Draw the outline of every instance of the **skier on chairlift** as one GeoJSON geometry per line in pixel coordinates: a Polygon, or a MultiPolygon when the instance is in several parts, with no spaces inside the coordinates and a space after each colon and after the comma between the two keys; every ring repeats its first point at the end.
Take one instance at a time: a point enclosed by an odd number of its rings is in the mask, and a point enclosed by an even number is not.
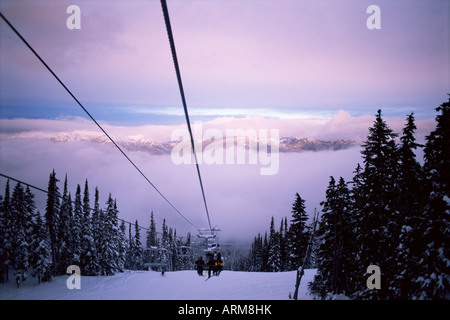
{"type": "Polygon", "coordinates": [[[221,271],[222,271],[223,267],[223,263],[220,252],[217,255],[217,259],[215,261],[215,275],[219,276],[221,271]]]}
{"type": "Polygon", "coordinates": [[[198,260],[195,262],[197,270],[197,272],[199,276],[203,276],[203,270],[205,263],[201,255],[198,260]]]}
{"type": "Polygon", "coordinates": [[[216,268],[215,264],[216,262],[214,258],[214,255],[209,255],[208,266],[208,278],[212,277],[211,276],[211,272],[214,276],[216,268]]]}

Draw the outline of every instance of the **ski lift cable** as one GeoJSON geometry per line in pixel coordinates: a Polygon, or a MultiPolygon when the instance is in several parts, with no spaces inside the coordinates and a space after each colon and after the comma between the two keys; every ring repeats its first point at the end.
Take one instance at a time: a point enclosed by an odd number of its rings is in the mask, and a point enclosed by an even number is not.
{"type": "MultiPolygon", "coordinates": [[[[33,185],[23,181],[4,174],[0,172],[0,176],[1,176],[7,179],[11,180],[39,191],[48,194],[48,191],[42,188],[33,185]]],[[[137,225],[134,223],[121,218],[118,218],[118,220],[123,221],[123,222],[133,226],[137,225]]],[[[151,229],[138,225],[139,228],[147,231],[151,229]]],[[[58,195],[57,194],[58,198],[62,199],[63,197],[64,196],[58,195]]],[[[156,231],[157,234],[163,234],[160,232],[156,231]]],[[[177,236],[177,238],[184,238],[181,236],[177,236]]],[[[75,204],[75,201],[71,201],[72,204],[75,204]]],[[[89,210],[93,210],[93,208],[89,207],[89,210]]]]}
{"type": "Polygon", "coordinates": [[[140,174],[169,205],[194,228],[199,229],[195,225],[184,216],[159,190],[146,176],[128,156],[117,144],[111,137],[95,119],[81,103],[48,65],[33,48],[27,41],[9,21],[0,11],[0,16],[5,22],[30,50],[46,68],[60,84],[74,100],[83,110],[89,117],[114,145],[131,164],[140,174]]]}
{"type": "Polygon", "coordinates": [[[168,35],[173,60],[177,78],[179,88],[183,106],[187,125],[190,136],[191,144],[200,185],[204,204],[208,221],[209,227],[212,230],[210,219],[209,212],[207,204],[202,180],[199,166],[195,149],[195,145],[192,131],[190,123],[188,111],[184,92],[179,65],[177,57],[173,35],[170,20],[168,9],[167,5],[166,0],[161,0],[161,4],[164,16],[165,23],[168,35]]]}

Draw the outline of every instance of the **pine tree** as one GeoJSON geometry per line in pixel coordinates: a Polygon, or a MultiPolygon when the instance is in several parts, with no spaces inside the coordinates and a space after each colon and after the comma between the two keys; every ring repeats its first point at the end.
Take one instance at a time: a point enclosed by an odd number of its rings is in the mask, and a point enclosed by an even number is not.
{"type": "Polygon", "coordinates": [[[150,221],[150,225],[148,231],[147,229],[146,248],[149,249],[152,247],[156,247],[157,245],[157,240],[156,223],[155,223],[153,211],[151,212],[150,221]]]}
{"type": "Polygon", "coordinates": [[[392,286],[394,292],[393,297],[400,299],[411,299],[416,297],[420,289],[415,280],[420,276],[420,271],[418,267],[420,265],[421,253],[426,250],[422,240],[423,233],[425,232],[425,221],[424,208],[425,200],[424,175],[422,167],[416,159],[415,149],[422,146],[416,142],[414,135],[416,128],[412,112],[407,118],[407,122],[404,128],[399,149],[399,175],[398,179],[399,195],[398,208],[401,226],[398,245],[395,252],[396,267],[397,271],[392,286]]]}
{"type": "Polygon", "coordinates": [[[350,214],[350,193],[345,180],[341,177],[337,185],[333,176],[331,178],[326,193],[326,201],[322,202],[323,210],[318,233],[321,240],[317,254],[318,266],[318,270],[313,283],[310,287],[313,292],[324,298],[329,294],[346,294],[353,291],[353,288],[349,286],[349,274],[351,274],[352,264],[354,264],[354,254],[350,244],[353,238],[350,214]]]}
{"type": "Polygon", "coordinates": [[[251,250],[249,254],[249,258],[250,264],[248,270],[249,271],[254,271],[258,272],[263,271],[263,240],[259,232],[258,234],[254,239],[251,250]]]}
{"type": "Polygon", "coordinates": [[[81,234],[80,267],[83,274],[88,275],[95,275],[97,268],[95,261],[95,246],[93,237],[92,232],[92,225],[89,190],[88,184],[88,180],[86,179],[85,183],[83,200],[82,207],[81,234]]]}
{"type": "Polygon", "coordinates": [[[170,242],[169,249],[170,247],[169,252],[171,259],[171,270],[175,271],[180,269],[180,262],[181,262],[178,256],[179,247],[179,243],[176,238],[176,229],[169,228],[169,244],[170,242]]]}
{"type": "Polygon", "coordinates": [[[47,225],[50,238],[52,257],[53,274],[56,274],[60,268],[60,254],[59,256],[60,249],[58,246],[59,241],[58,236],[59,227],[60,219],[59,215],[60,209],[60,196],[59,189],[57,185],[58,181],[56,177],[55,170],[50,174],[48,186],[46,207],[45,216],[45,220],[47,225]]]}
{"type": "Polygon", "coordinates": [[[450,98],[449,101],[444,103],[435,110],[441,113],[436,116],[436,128],[426,137],[424,169],[427,177],[427,191],[428,201],[425,211],[426,216],[425,229],[422,240],[426,246],[426,250],[422,254],[421,259],[421,276],[416,280],[422,290],[421,294],[418,298],[427,299],[448,299],[450,296],[450,255],[448,247],[450,240],[450,150],[450,98]]]}
{"type": "Polygon", "coordinates": [[[127,242],[125,232],[126,234],[126,229],[124,220],[122,220],[122,221],[119,228],[120,232],[119,233],[119,241],[118,248],[119,250],[118,263],[117,267],[119,272],[123,272],[125,268],[126,262],[127,242]]]}
{"type": "Polygon", "coordinates": [[[365,184],[363,175],[364,171],[359,162],[353,173],[354,175],[351,182],[349,183],[350,189],[350,210],[351,212],[349,216],[350,220],[349,223],[351,227],[353,238],[349,246],[349,251],[354,252],[354,261],[348,275],[348,284],[350,288],[354,288],[353,292],[349,292],[349,294],[354,293],[367,285],[365,283],[366,279],[362,275],[365,271],[363,265],[361,254],[364,244],[360,242],[362,233],[366,231],[366,227],[363,223],[365,215],[363,209],[366,205],[365,194],[365,184]]]}
{"type": "Polygon", "coordinates": [[[138,222],[138,220],[136,220],[135,225],[135,236],[134,251],[133,255],[134,261],[134,268],[137,270],[142,270],[143,268],[143,255],[141,238],[140,234],[140,230],[138,222]]]}
{"type": "Polygon", "coordinates": [[[6,254],[5,245],[5,225],[4,221],[3,204],[3,198],[1,194],[0,196],[0,284],[4,283],[6,281],[5,276],[5,271],[6,273],[5,266],[5,252],[6,254]]]}
{"type": "Polygon", "coordinates": [[[70,194],[68,191],[68,186],[67,175],[66,173],[63,190],[63,195],[61,200],[60,211],[60,221],[58,234],[61,259],[61,266],[60,273],[64,273],[64,269],[73,264],[72,258],[74,250],[73,245],[74,245],[73,240],[72,234],[73,222],[73,208],[70,194]]]}
{"type": "Polygon", "coordinates": [[[132,235],[131,227],[131,223],[129,223],[129,227],[128,234],[129,234],[128,241],[127,240],[128,245],[126,253],[125,266],[126,269],[135,270],[135,266],[134,262],[135,262],[134,256],[135,250],[135,243],[134,238],[132,235]]]}
{"type": "Polygon", "coordinates": [[[262,258],[261,271],[265,271],[263,272],[269,271],[268,266],[269,248],[269,244],[267,234],[267,230],[264,235],[264,237],[262,247],[262,258]]]}
{"type": "Polygon", "coordinates": [[[102,228],[101,211],[99,203],[99,191],[97,187],[95,188],[94,203],[94,207],[92,211],[91,218],[92,238],[94,250],[95,254],[93,256],[91,261],[93,266],[91,267],[92,273],[96,275],[101,274],[101,262],[100,264],[101,256],[101,236],[102,228]]]}
{"type": "Polygon", "coordinates": [[[280,271],[284,271],[288,270],[288,266],[287,262],[288,258],[287,247],[287,217],[286,219],[282,219],[280,225],[279,237],[280,249],[280,255],[281,267],[280,271]]]}
{"type": "Polygon", "coordinates": [[[13,191],[11,199],[11,211],[13,227],[12,227],[14,234],[12,241],[12,264],[15,270],[22,273],[27,271],[29,267],[30,257],[31,230],[29,230],[32,226],[30,222],[32,217],[30,217],[25,204],[25,191],[20,183],[17,184],[13,191]]]}
{"type": "Polygon", "coordinates": [[[3,200],[0,205],[0,220],[0,245],[1,243],[0,252],[0,283],[8,282],[8,275],[9,265],[12,258],[12,237],[13,233],[12,228],[12,219],[10,209],[10,193],[9,178],[6,183],[4,196],[3,200]]]}
{"type": "Polygon", "coordinates": [[[268,267],[268,271],[273,272],[279,272],[281,269],[282,264],[281,261],[280,238],[280,237],[279,233],[275,231],[275,227],[274,220],[273,215],[270,223],[269,240],[269,246],[268,261],[267,263],[268,267]]]}
{"type": "Polygon", "coordinates": [[[33,276],[37,275],[39,284],[41,281],[46,282],[51,279],[52,259],[51,247],[50,243],[50,239],[47,225],[43,221],[39,212],[37,212],[34,227],[32,246],[32,258],[31,262],[33,270],[33,276]]]}
{"type": "Polygon", "coordinates": [[[25,190],[24,197],[24,208],[25,206],[24,224],[26,237],[26,241],[30,244],[32,242],[33,234],[33,227],[34,223],[33,219],[35,215],[36,209],[35,201],[34,199],[34,195],[31,191],[28,185],[25,190]]]}
{"type": "Polygon", "coordinates": [[[104,232],[103,236],[104,240],[102,243],[103,261],[102,270],[105,275],[113,275],[120,270],[120,266],[118,265],[121,245],[120,244],[121,237],[118,222],[118,213],[116,201],[112,199],[112,195],[110,193],[108,199],[106,203],[108,207],[105,209],[105,213],[104,220],[105,218],[104,232]]]}
{"type": "Polygon", "coordinates": [[[169,270],[171,268],[170,263],[171,261],[169,253],[170,252],[169,231],[169,229],[166,223],[165,219],[163,219],[162,228],[161,244],[161,248],[163,249],[161,252],[160,262],[163,263],[167,264],[169,266],[169,270]]]}
{"type": "Polygon", "coordinates": [[[365,202],[358,204],[362,206],[355,209],[361,211],[358,223],[359,232],[357,241],[361,244],[360,259],[360,274],[363,274],[369,265],[378,265],[383,272],[382,290],[370,290],[361,285],[362,291],[359,295],[365,298],[386,299],[394,294],[390,285],[396,272],[395,259],[395,251],[397,247],[400,227],[399,226],[398,202],[399,196],[398,183],[398,161],[397,146],[395,142],[396,135],[387,125],[381,116],[381,110],[378,110],[373,127],[369,128],[369,134],[361,152],[364,160],[364,165],[362,194],[365,202]]]}
{"type": "Polygon", "coordinates": [[[82,207],[81,192],[81,188],[78,183],[75,196],[74,207],[73,221],[72,228],[73,253],[72,260],[74,264],[79,266],[81,262],[81,254],[82,246],[81,248],[82,238],[82,226],[83,216],[82,207]]]}
{"type": "Polygon", "coordinates": [[[305,205],[305,200],[302,199],[298,193],[296,193],[296,198],[292,208],[292,215],[291,224],[289,230],[289,248],[291,264],[291,268],[296,269],[301,265],[303,258],[304,254],[306,250],[309,235],[308,231],[306,227],[306,222],[308,218],[306,214],[305,205]]]}

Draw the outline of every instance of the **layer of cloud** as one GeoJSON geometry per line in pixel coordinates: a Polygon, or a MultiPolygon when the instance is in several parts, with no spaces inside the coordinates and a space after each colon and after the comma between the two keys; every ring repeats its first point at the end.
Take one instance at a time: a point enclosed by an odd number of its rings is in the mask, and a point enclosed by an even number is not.
{"type": "MultiPolygon", "coordinates": [[[[261,129],[278,129],[280,137],[314,138],[321,140],[336,140],[343,139],[352,140],[360,143],[366,139],[369,127],[373,125],[375,119],[374,115],[352,116],[344,110],[340,110],[331,116],[310,116],[285,118],[254,116],[238,117],[219,117],[205,121],[193,122],[193,131],[200,127],[199,132],[194,132],[195,136],[202,137],[204,132],[209,129],[214,129],[220,131],[225,136],[227,130],[231,129],[235,130],[240,129],[244,130],[253,129],[257,131],[261,129]]],[[[102,133],[92,121],[79,117],[52,119],[0,119],[0,139],[25,138],[37,137],[42,138],[62,137],[66,134],[76,134],[103,137],[102,133]]],[[[120,139],[129,138],[134,139],[138,137],[155,141],[161,143],[171,141],[172,135],[176,130],[186,129],[186,125],[159,125],[125,126],[113,125],[100,121],[101,126],[112,136],[120,139]]],[[[434,129],[435,123],[434,118],[424,120],[416,120],[416,139],[421,143],[425,142],[425,137],[434,129]]],[[[406,114],[404,118],[384,118],[388,125],[396,132],[400,134],[406,122],[406,114]]]]}
{"type": "MultiPolygon", "coordinates": [[[[69,143],[55,143],[47,138],[55,133],[80,131],[99,134],[98,130],[90,121],[80,118],[73,119],[45,120],[18,119],[0,120],[0,172],[44,188],[47,184],[49,174],[54,168],[60,181],[67,172],[69,179],[69,188],[73,195],[77,184],[83,185],[85,179],[89,180],[92,196],[95,185],[99,187],[103,204],[109,192],[117,198],[121,217],[129,221],[139,220],[140,225],[147,226],[150,212],[154,211],[160,227],[163,219],[176,228],[180,236],[188,231],[196,232],[155,191],[113,146],[106,144],[94,144],[88,141],[73,141],[69,143]]],[[[261,176],[260,164],[200,165],[212,223],[222,228],[222,239],[236,239],[250,241],[255,234],[265,231],[272,215],[278,221],[291,215],[290,210],[296,191],[306,200],[308,213],[312,214],[314,208],[321,209],[319,204],[324,198],[330,175],[351,179],[355,166],[361,161],[360,148],[354,147],[347,150],[280,154],[278,173],[272,176],[261,176]]],[[[168,155],[153,155],[139,151],[129,151],[128,155],[163,194],[191,221],[199,227],[208,226],[194,165],[174,164],[168,155]]],[[[341,138],[364,139],[367,134],[367,128],[373,124],[374,116],[353,117],[341,110],[330,119],[293,121],[257,117],[239,118],[220,118],[204,123],[205,127],[223,130],[234,128],[248,129],[277,128],[285,135],[321,138],[341,138]]],[[[123,127],[102,124],[110,134],[121,136],[140,135],[144,137],[169,138],[173,130],[183,126],[153,126],[123,127]]],[[[418,121],[419,131],[423,137],[433,129],[434,121],[418,121]]],[[[389,125],[399,133],[404,123],[404,119],[386,119],[389,125]]],[[[45,197],[37,194],[38,206],[42,212],[45,207],[45,197]]]]}

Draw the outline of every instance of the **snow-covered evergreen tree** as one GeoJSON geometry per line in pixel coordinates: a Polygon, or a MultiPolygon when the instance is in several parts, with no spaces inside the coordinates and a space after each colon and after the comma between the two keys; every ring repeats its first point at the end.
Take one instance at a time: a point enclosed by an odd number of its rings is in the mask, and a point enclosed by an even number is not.
{"type": "Polygon", "coordinates": [[[80,266],[81,262],[81,252],[82,230],[83,213],[82,209],[81,188],[78,183],[76,191],[74,205],[74,210],[72,228],[73,253],[72,260],[73,264],[80,266]]]}
{"type": "Polygon", "coordinates": [[[54,170],[50,174],[47,193],[47,197],[45,215],[45,221],[47,225],[50,238],[52,257],[53,273],[56,274],[61,267],[60,258],[60,249],[58,246],[59,241],[58,236],[59,227],[60,219],[59,215],[60,211],[60,196],[59,189],[57,185],[58,179],[56,178],[56,174],[54,170]]]}
{"type": "Polygon", "coordinates": [[[125,260],[125,268],[130,270],[134,270],[135,269],[134,260],[134,256],[135,248],[134,250],[135,244],[134,237],[132,236],[131,223],[129,223],[128,228],[128,240],[127,242],[128,246],[126,251],[125,260]]]}
{"type": "Polygon", "coordinates": [[[426,199],[425,195],[424,176],[423,170],[416,158],[415,150],[422,146],[417,143],[414,135],[416,128],[413,113],[407,116],[407,121],[400,139],[401,143],[398,150],[399,160],[399,174],[398,178],[399,196],[398,204],[400,233],[397,247],[395,253],[396,266],[397,271],[393,280],[392,287],[394,291],[394,297],[400,299],[414,299],[421,290],[416,280],[421,276],[420,266],[421,255],[426,249],[425,245],[422,239],[425,228],[425,224],[426,218],[424,214],[424,206],[426,199]]]}
{"type": "Polygon", "coordinates": [[[362,176],[364,182],[361,190],[364,200],[360,207],[355,208],[360,214],[357,227],[359,232],[356,239],[361,245],[360,254],[361,261],[360,266],[360,273],[363,275],[369,265],[378,265],[383,272],[382,290],[369,290],[362,285],[360,296],[366,298],[387,299],[395,294],[390,286],[397,271],[395,264],[395,253],[400,232],[399,222],[398,203],[399,192],[398,187],[398,159],[397,146],[395,140],[397,136],[388,126],[381,116],[381,110],[378,110],[373,126],[369,128],[369,134],[363,146],[362,152],[364,163],[364,169],[362,176]]]}
{"type": "Polygon", "coordinates": [[[123,220],[122,221],[119,227],[118,242],[118,259],[117,268],[119,272],[123,272],[125,268],[126,260],[127,244],[125,232],[125,224],[123,220]]]}
{"type": "Polygon", "coordinates": [[[267,266],[268,264],[268,271],[275,272],[280,272],[282,267],[281,254],[280,241],[280,237],[279,233],[275,230],[274,218],[272,216],[269,233],[269,252],[267,266]]]}
{"type": "Polygon", "coordinates": [[[269,244],[268,240],[267,231],[265,231],[263,240],[262,253],[262,260],[261,271],[268,271],[268,266],[269,248],[269,244]]]}
{"type": "Polygon", "coordinates": [[[138,220],[136,220],[135,225],[135,235],[134,239],[135,239],[133,254],[133,261],[134,269],[138,270],[142,270],[143,268],[143,251],[141,239],[140,230],[138,222],[138,220]]]}
{"type": "Polygon", "coordinates": [[[73,230],[73,207],[70,194],[68,191],[68,187],[67,174],[65,178],[60,208],[60,220],[58,236],[59,240],[59,246],[61,261],[61,267],[58,273],[64,273],[66,268],[73,263],[74,243],[72,234],[73,230]]]}
{"type": "Polygon", "coordinates": [[[289,270],[288,257],[288,232],[287,221],[287,217],[285,217],[285,218],[281,220],[280,227],[279,236],[280,250],[281,270],[279,271],[284,271],[289,270]]]}
{"type": "Polygon", "coordinates": [[[10,211],[10,193],[9,178],[6,183],[4,195],[3,199],[0,204],[0,269],[0,283],[5,283],[8,279],[8,275],[9,265],[12,258],[12,219],[10,211]]]}
{"type": "Polygon", "coordinates": [[[98,268],[95,259],[96,254],[94,241],[93,236],[92,223],[88,180],[86,179],[85,183],[83,200],[82,207],[81,234],[80,264],[82,274],[87,275],[95,275],[98,268]]]}
{"type": "Polygon", "coordinates": [[[352,266],[355,262],[355,254],[352,250],[351,242],[353,238],[351,221],[350,216],[351,212],[350,207],[350,194],[345,180],[341,177],[337,185],[334,177],[331,177],[326,193],[326,201],[320,203],[323,207],[318,233],[320,239],[320,243],[316,257],[318,266],[318,270],[314,280],[310,287],[313,292],[324,298],[329,294],[346,294],[353,292],[352,281],[349,281],[352,273],[352,266]]]}
{"type": "Polygon", "coordinates": [[[425,230],[422,240],[426,245],[426,250],[422,253],[421,268],[421,275],[417,280],[422,291],[419,298],[428,299],[450,299],[450,251],[448,247],[450,240],[450,145],[450,98],[449,101],[444,103],[435,110],[441,113],[436,116],[436,128],[426,137],[424,170],[427,176],[427,189],[428,200],[425,210],[426,217],[425,230]]]}
{"type": "Polygon", "coordinates": [[[157,245],[157,238],[156,223],[155,223],[153,211],[151,212],[150,221],[150,225],[147,231],[146,244],[146,248],[148,249],[152,247],[156,247],[157,245]]]}
{"type": "Polygon", "coordinates": [[[31,248],[30,249],[32,226],[31,222],[32,220],[32,213],[27,212],[25,200],[25,191],[20,183],[17,184],[13,191],[11,198],[11,213],[13,226],[12,251],[13,255],[12,264],[15,270],[19,272],[26,272],[29,267],[31,248]]]}
{"type": "Polygon", "coordinates": [[[171,228],[169,228],[169,252],[171,259],[171,270],[179,270],[180,268],[180,264],[181,262],[178,256],[178,249],[179,243],[176,238],[176,230],[171,228]]]}
{"type": "Polygon", "coordinates": [[[102,221],[101,212],[99,201],[99,191],[97,186],[95,189],[94,202],[94,206],[92,210],[91,219],[92,239],[94,248],[95,256],[94,254],[91,261],[92,265],[91,269],[94,275],[101,274],[101,264],[100,262],[102,253],[101,248],[102,221]]]}
{"type": "Polygon", "coordinates": [[[301,265],[306,249],[309,237],[309,233],[306,226],[306,222],[308,218],[306,211],[305,204],[305,200],[301,198],[299,194],[296,192],[295,201],[291,210],[292,215],[291,224],[289,230],[289,238],[288,245],[290,254],[291,268],[296,269],[301,265]]]}
{"type": "Polygon", "coordinates": [[[42,281],[46,282],[51,279],[52,259],[51,247],[50,243],[50,239],[48,231],[48,227],[43,221],[39,212],[37,212],[34,225],[33,239],[31,247],[32,247],[32,255],[31,264],[33,271],[33,276],[37,276],[39,284],[42,281]]]}
{"type": "Polygon", "coordinates": [[[119,259],[121,255],[120,252],[121,247],[120,243],[121,239],[120,231],[118,221],[118,211],[116,201],[112,199],[112,195],[110,193],[107,202],[106,201],[107,206],[104,213],[103,218],[104,220],[101,245],[102,258],[101,265],[103,274],[108,275],[113,275],[120,270],[119,259]]]}
{"type": "Polygon", "coordinates": [[[249,264],[248,271],[253,271],[257,272],[264,271],[263,268],[263,239],[260,233],[258,233],[258,234],[254,239],[249,256],[249,264]]]}

